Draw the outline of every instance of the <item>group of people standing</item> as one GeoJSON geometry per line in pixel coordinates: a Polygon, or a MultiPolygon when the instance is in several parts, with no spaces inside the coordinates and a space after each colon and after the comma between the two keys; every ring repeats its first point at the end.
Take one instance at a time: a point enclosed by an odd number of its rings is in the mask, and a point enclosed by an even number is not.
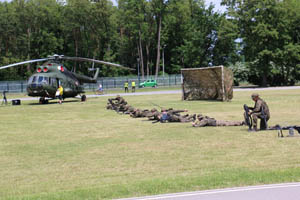
{"type": "Polygon", "coordinates": [[[160,123],[171,122],[178,122],[183,123],[192,122],[193,127],[216,126],[240,126],[246,124],[242,121],[230,121],[216,120],[213,118],[199,114],[198,115],[194,114],[181,114],[189,111],[185,109],[183,110],[177,110],[172,108],[166,109],[162,107],[160,112],[156,108],[148,109],[141,109],[135,108],[127,103],[124,98],[117,94],[117,97],[108,99],[106,108],[109,109],[114,110],[118,113],[128,114],[134,118],[147,118],[155,123],[160,122],[160,123]]]}
{"type": "MultiPolygon", "coordinates": [[[[127,80],[124,84],[124,88],[126,94],[127,93],[129,92],[129,84],[127,80]]],[[[136,92],[135,91],[136,84],[135,81],[131,81],[131,86],[132,92],[136,92]]]]}

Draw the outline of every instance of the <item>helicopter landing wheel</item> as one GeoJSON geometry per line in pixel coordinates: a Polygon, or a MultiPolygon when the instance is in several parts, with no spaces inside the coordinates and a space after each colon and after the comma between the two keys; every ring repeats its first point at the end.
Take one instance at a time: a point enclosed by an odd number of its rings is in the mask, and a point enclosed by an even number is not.
{"type": "Polygon", "coordinates": [[[48,104],[48,100],[42,97],[39,99],[39,103],[42,104],[48,104]]]}
{"type": "Polygon", "coordinates": [[[83,102],[86,101],[86,95],[82,95],[81,98],[82,103],[83,102]]]}

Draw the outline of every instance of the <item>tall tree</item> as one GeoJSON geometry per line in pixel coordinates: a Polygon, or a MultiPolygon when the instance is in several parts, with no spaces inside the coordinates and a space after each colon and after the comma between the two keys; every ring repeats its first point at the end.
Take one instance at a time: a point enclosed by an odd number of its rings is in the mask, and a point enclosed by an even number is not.
{"type": "Polygon", "coordinates": [[[184,36],[184,42],[177,48],[180,53],[180,63],[182,67],[194,68],[195,67],[206,67],[214,64],[214,57],[218,59],[217,55],[214,55],[214,49],[220,45],[218,35],[219,26],[221,21],[225,17],[215,12],[214,13],[212,4],[206,10],[205,6],[204,1],[200,0],[189,1],[189,8],[190,18],[187,23],[188,24],[186,32],[184,36]]]}
{"type": "Polygon", "coordinates": [[[119,1],[119,7],[121,15],[120,14],[120,19],[123,23],[123,27],[122,28],[127,36],[132,38],[132,42],[137,46],[133,49],[136,49],[136,56],[133,56],[138,58],[138,63],[139,61],[138,68],[139,66],[138,72],[141,72],[142,77],[144,80],[144,63],[143,42],[144,25],[145,11],[146,1],[142,0],[123,0],[119,1]]]}
{"type": "Polygon", "coordinates": [[[274,50],[275,58],[273,62],[274,64],[273,75],[274,77],[272,81],[284,85],[293,85],[298,80],[300,80],[299,72],[300,66],[300,2],[295,0],[287,0],[279,3],[278,8],[278,14],[279,19],[276,25],[279,32],[279,38],[277,41],[277,48],[274,50]]]}
{"type": "Polygon", "coordinates": [[[245,59],[250,65],[252,73],[252,81],[261,85],[266,86],[267,84],[282,83],[279,79],[285,80],[283,84],[287,84],[288,77],[290,76],[291,66],[284,61],[287,55],[292,55],[294,63],[300,62],[296,55],[299,51],[298,47],[299,41],[297,42],[291,38],[295,38],[295,32],[290,30],[292,26],[293,28],[299,27],[299,22],[294,22],[295,16],[297,21],[297,11],[299,14],[299,1],[289,0],[262,0],[258,1],[246,0],[224,0],[221,2],[229,7],[229,16],[235,21],[238,26],[243,45],[243,52],[245,59]],[[276,76],[280,76],[275,82],[276,76]],[[291,54],[290,52],[296,52],[295,54],[291,54]],[[293,16],[289,15],[293,12],[293,16]]]}
{"type": "Polygon", "coordinates": [[[157,31],[157,45],[156,49],[157,53],[156,60],[155,77],[157,78],[160,68],[160,60],[161,42],[161,36],[162,22],[164,15],[166,11],[166,6],[167,8],[168,1],[164,0],[152,0],[151,3],[155,19],[156,19],[157,31]]]}
{"type": "Polygon", "coordinates": [[[184,44],[185,38],[186,38],[190,27],[191,17],[191,9],[190,4],[191,0],[189,2],[185,0],[178,0],[174,1],[169,1],[165,17],[164,18],[163,25],[164,29],[162,31],[162,46],[164,53],[164,57],[166,68],[165,66],[165,71],[170,74],[175,73],[180,73],[180,69],[183,65],[182,52],[180,47],[184,44]]]}

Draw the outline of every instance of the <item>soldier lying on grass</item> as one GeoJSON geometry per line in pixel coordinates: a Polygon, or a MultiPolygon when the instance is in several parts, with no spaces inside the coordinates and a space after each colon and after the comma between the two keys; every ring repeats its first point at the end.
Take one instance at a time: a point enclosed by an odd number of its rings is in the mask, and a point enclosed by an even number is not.
{"type": "Polygon", "coordinates": [[[191,122],[195,120],[196,119],[196,115],[191,115],[187,114],[185,115],[181,115],[178,113],[183,112],[187,112],[187,110],[175,110],[171,109],[167,111],[168,110],[162,109],[162,111],[157,117],[157,121],[153,122],[154,123],[159,122],[163,123],[168,122],[178,122],[182,123],[191,122]]]}
{"type": "Polygon", "coordinates": [[[206,116],[201,115],[203,114],[198,114],[197,117],[197,121],[195,122],[193,122],[192,126],[195,127],[213,126],[241,126],[245,124],[245,122],[243,121],[231,121],[217,120],[213,118],[206,116]]]}

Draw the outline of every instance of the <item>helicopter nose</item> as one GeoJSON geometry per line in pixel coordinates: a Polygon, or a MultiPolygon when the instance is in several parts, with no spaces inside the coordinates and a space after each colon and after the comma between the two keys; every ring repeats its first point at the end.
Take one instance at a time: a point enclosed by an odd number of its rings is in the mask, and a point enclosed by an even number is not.
{"type": "Polygon", "coordinates": [[[33,84],[29,84],[27,88],[29,92],[36,93],[38,93],[42,91],[43,89],[43,88],[42,84],[31,83],[33,84]]]}

